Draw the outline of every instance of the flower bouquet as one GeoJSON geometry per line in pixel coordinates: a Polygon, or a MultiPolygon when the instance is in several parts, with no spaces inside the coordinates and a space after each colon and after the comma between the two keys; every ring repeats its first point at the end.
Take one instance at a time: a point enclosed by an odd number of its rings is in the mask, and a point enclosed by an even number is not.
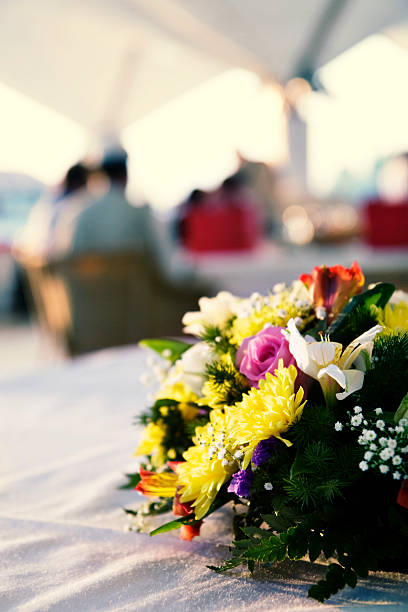
{"type": "Polygon", "coordinates": [[[346,585],[353,586],[371,570],[408,570],[408,296],[389,283],[379,283],[363,292],[364,276],[356,262],[350,268],[321,266],[289,285],[277,284],[266,297],[257,293],[243,300],[226,292],[199,301],[200,311],[184,314],[183,323],[191,341],[147,340],[140,343],[159,353],[163,363],[152,372],[161,381],[152,406],[139,420],[145,426],[136,455],[145,456],[139,474],[130,475],[130,485],[153,500],[139,513],[156,514],[172,510],[176,518],[151,532],[151,536],[179,528],[182,539],[190,540],[199,534],[202,521],[228,501],[234,508],[231,556],[222,566],[209,568],[221,573],[244,563],[252,573],[257,562],[270,564],[288,559],[326,560],[327,575],[309,589],[309,596],[323,602],[346,585]]]}

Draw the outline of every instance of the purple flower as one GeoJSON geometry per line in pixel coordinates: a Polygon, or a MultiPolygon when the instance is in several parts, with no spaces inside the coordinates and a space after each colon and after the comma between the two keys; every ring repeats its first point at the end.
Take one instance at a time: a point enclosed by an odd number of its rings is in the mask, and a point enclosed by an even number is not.
{"type": "Polygon", "coordinates": [[[249,498],[250,496],[250,490],[254,475],[250,467],[245,470],[241,470],[234,474],[233,475],[230,483],[228,488],[228,492],[234,493],[240,497],[249,498]]]}
{"type": "Polygon", "coordinates": [[[276,438],[273,436],[268,439],[260,441],[254,450],[252,457],[252,463],[256,466],[258,466],[265,462],[269,458],[276,447],[276,438]]]}
{"type": "Polygon", "coordinates": [[[247,377],[251,385],[258,388],[259,380],[265,378],[267,372],[273,373],[278,367],[279,359],[283,359],[284,366],[287,367],[291,364],[296,366],[296,362],[289,350],[289,343],[282,334],[282,328],[275,326],[268,326],[256,334],[245,339],[242,343],[237,352],[236,359],[236,364],[242,374],[247,377]]]}

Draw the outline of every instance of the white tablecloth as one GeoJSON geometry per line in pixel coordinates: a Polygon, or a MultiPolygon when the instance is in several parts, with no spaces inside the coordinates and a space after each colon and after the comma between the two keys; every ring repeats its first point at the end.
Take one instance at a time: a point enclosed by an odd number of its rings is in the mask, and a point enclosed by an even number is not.
{"type": "MultiPolygon", "coordinates": [[[[238,569],[231,574],[218,575],[207,569],[205,565],[218,563],[229,555],[218,527],[226,525],[221,516],[206,520],[201,538],[187,544],[171,534],[151,538],[144,534],[124,532],[129,522],[121,507],[134,505],[140,497],[136,492],[117,489],[124,481],[123,473],[136,464],[131,456],[137,441],[137,430],[131,424],[135,414],[146,406],[146,390],[138,383],[146,358],[138,348],[106,351],[1,383],[0,496],[0,610],[85,612],[113,610],[128,611],[213,611],[321,609],[321,605],[306,598],[307,587],[319,575],[319,568],[311,568],[308,563],[288,564],[251,579],[244,570],[238,569]]],[[[405,576],[378,573],[354,590],[348,589],[331,600],[330,609],[366,609],[408,610],[408,587],[405,576]]]]}

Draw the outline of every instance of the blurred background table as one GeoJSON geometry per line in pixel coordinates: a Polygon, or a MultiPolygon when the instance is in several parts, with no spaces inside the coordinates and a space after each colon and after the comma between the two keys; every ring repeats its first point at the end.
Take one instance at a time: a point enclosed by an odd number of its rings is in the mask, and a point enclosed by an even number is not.
{"type": "Polygon", "coordinates": [[[251,252],[202,254],[195,256],[193,260],[199,272],[219,287],[241,296],[247,296],[254,292],[266,293],[273,288],[274,284],[280,282],[290,283],[304,273],[310,273],[316,265],[341,265],[350,266],[353,261],[358,261],[365,275],[367,284],[382,281],[394,282],[399,288],[408,290],[408,249],[375,249],[356,241],[344,245],[324,246],[318,245],[282,247],[266,241],[260,247],[251,252]]]}

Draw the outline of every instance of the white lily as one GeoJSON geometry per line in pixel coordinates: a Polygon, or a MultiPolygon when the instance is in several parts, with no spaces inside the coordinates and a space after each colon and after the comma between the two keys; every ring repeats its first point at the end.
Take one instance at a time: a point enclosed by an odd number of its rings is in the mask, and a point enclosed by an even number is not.
{"type": "Polygon", "coordinates": [[[325,339],[318,341],[309,336],[303,337],[297,329],[294,319],[290,319],[288,323],[288,332],[284,332],[289,342],[289,349],[296,360],[298,368],[306,374],[319,381],[327,403],[331,405],[335,402],[335,398],[342,400],[361,388],[364,381],[364,375],[370,365],[374,338],[384,328],[380,325],[376,325],[354,340],[343,350],[342,344],[325,339]]]}

